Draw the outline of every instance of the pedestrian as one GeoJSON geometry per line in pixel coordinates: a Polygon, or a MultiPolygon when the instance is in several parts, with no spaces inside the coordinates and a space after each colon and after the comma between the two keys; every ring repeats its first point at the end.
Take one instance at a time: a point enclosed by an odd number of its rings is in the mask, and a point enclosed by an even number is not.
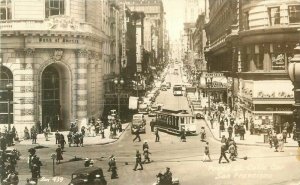
{"type": "Polygon", "coordinates": [[[234,131],[235,137],[237,137],[239,133],[239,125],[236,123],[234,126],[234,131]]]}
{"type": "Polygon", "coordinates": [[[271,127],[268,131],[268,135],[270,147],[271,149],[273,147],[272,136],[273,134],[272,131],[271,127]]]}
{"type": "Polygon", "coordinates": [[[103,124],[101,128],[101,134],[103,140],[105,137],[105,132],[103,124]]]}
{"type": "Polygon", "coordinates": [[[154,131],[155,122],[153,118],[150,122],[151,132],[155,132],[154,131]]]}
{"type": "Polygon", "coordinates": [[[280,152],[285,152],[283,150],[284,144],[284,140],[283,135],[284,134],[281,133],[277,134],[278,144],[278,145],[280,152]]]}
{"type": "Polygon", "coordinates": [[[220,132],[226,131],[225,130],[225,124],[223,119],[220,120],[220,125],[219,126],[220,132]]]}
{"type": "Polygon", "coordinates": [[[81,134],[85,136],[85,126],[82,126],[81,129],[81,134]]]}
{"type": "Polygon", "coordinates": [[[62,157],[63,151],[64,150],[62,150],[60,145],[58,145],[58,148],[56,150],[56,163],[59,164],[60,164],[60,161],[63,160],[63,155],[62,157]]]}
{"type": "Polygon", "coordinates": [[[60,134],[58,130],[57,130],[55,134],[56,145],[57,144],[59,144],[60,136],[60,134]]]}
{"type": "Polygon", "coordinates": [[[145,149],[149,149],[149,146],[146,140],[143,145],[143,152],[145,149]]]}
{"type": "Polygon", "coordinates": [[[240,125],[240,131],[239,129],[240,136],[240,140],[244,140],[244,136],[246,131],[244,125],[240,125]]]}
{"type": "Polygon", "coordinates": [[[249,122],[248,118],[245,118],[245,123],[246,129],[248,132],[249,126],[249,122]]]}
{"type": "Polygon", "coordinates": [[[210,119],[211,129],[215,129],[213,128],[214,124],[213,126],[214,122],[214,118],[212,117],[210,117],[210,119]]]}
{"type": "Polygon", "coordinates": [[[155,128],[155,133],[156,139],[155,137],[155,142],[159,142],[160,140],[160,138],[158,128],[155,128]]]}
{"type": "Polygon", "coordinates": [[[273,142],[275,149],[274,153],[275,152],[278,152],[278,143],[279,145],[278,141],[277,134],[274,132],[272,136],[273,142]]]}
{"type": "Polygon", "coordinates": [[[5,135],[1,135],[0,140],[0,149],[3,151],[5,151],[7,147],[7,141],[5,137],[3,136],[5,135]]]}
{"type": "Polygon", "coordinates": [[[143,156],[144,154],[144,159],[143,164],[147,163],[146,162],[146,160],[148,164],[149,163],[151,162],[150,159],[149,155],[151,154],[148,149],[149,148],[145,148],[144,151],[143,156]]]}
{"type": "Polygon", "coordinates": [[[283,139],[284,143],[287,143],[287,127],[284,127],[283,131],[282,132],[283,139]]]}
{"type": "Polygon", "coordinates": [[[222,135],[221,142],[222,144],[226,144],[227,142],[227,137],[226,139],[225,135],[222,135]]]}
{"type": "Polygon", "coordinates": [[[30,139],[30,136],[28,128],[25,126],[24,131],[24,140],[26,140],[30,139]]]}
{"type": "Polygon", "coordinates": [[[46,141],[50,141],[48,139],[48,135],[50,131],[49,130],[47,126],[43,131],[44,135],[46,141]]]}
{"type": "Polygon", "coordinates": [[[140,133],[140,128],[138,127],[135,132],[136,137],[133,139],[133,143],[136,139],[139,139],[138,143],[139,142],[141,142],[140,133]]]}
{"type": "Polygon", "coordinates": [[[36,144],[37,136],[37,132],[34,130],[31,132],[32,144],[36,144]]]}
{"type": "Polygon", "coordinates": [[[186,142],[186,134],[185,129],[182,129],[180,135],[180,141],[182,142],[186,142]]]}
{"type": "Polygon", "coordinates": [[[84,136],[81,132],[79,135],[79,141],[80,139],[79,144],[82,148],[83,146],[84,140],[84,136]]]}
{"type": "Polygon", "coordinates": [[[233,128],[230,124],[227,129],[229,137],[228,135],[228,138],[232,138],[233,128]]]}
{"type": "Polygon", "coordinates": [[[71,147],[71,145],[73,142],[73,136],[72,131],[69,131],[68,135],[67,136],[69,147],[71,147]]]}
{"type": "Polygon", "coordinates": [[[66,143],[65,139],[63,134],[60,134],[59,144],[61,145],[61,149],[64,150],[64,147],[66,143]]]}
{"type": "Polygon", "coordinates": [[[219,164],[220,164],[223,157],[224,157],[228,164],[229,162],[229,161],[226,155],[226,151],[227,149],[226,145],[222,144],[221,148],[221,152],[219,160],[219,164]]]}
{"type": "Polygon", "coordinates": [[[208,161],[211,162],[212,161],[210,157],[209,144],[209,142],[206,142],[204,150],[204,155],[203,162],[206,162],[207,160],[208,157],[208,161]]]}
{"type": "Polygon", "coordinates": [[[38,166],[35,164],[33,164],[31,172],[32,174],[32,178],[31,179],[35,182],[37,183],[38,181],[38,177],[39,173],[38,170],[38,166]]]}
{"type": "Polygon", "coordinates": [[[112,164],[115,163],[115,159],[114,155],[111,155],[109,159],[108,165],[109,165],[108,173],[109,172],[110,172],[112,168],[112,164]]]}
{"type": "Polygon", "coordinates": [[[140,169],[138,170],[143,170],[143,168],[141,158],[141,153],[140,155],[139,150],[137,150],[136,153],[136,161],[135,166],[133,170],[136,171],[137,170],[137,166],[140,165],[140,169]]]}
{"type": "Polygon", "coordinates": [[[121,119],[118,119],[118,125],[119,133],[122,133],[123,130],[122,125],[121,119]]]}
{"type": "Polygon", "coordinates": [[[3,181],[4,183],[2,184],[17,185],[18,185],[19,181],[19,178],[17,174],[15,174],[17,173],[11,170],[8,174],[7,176],[3,181]]]}

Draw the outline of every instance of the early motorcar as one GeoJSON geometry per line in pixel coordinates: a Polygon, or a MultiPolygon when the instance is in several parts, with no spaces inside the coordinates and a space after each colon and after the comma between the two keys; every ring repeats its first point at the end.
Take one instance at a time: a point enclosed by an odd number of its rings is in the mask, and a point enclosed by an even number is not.
{"type": "Polygon", "coordinates": [[[104,177],[102,168],[97,167],[85,167],[87,168],[83,168],[79,169],[72,173],[71,182],[68,184],[71,185],[107,185],[107,182],[104,177]]]}

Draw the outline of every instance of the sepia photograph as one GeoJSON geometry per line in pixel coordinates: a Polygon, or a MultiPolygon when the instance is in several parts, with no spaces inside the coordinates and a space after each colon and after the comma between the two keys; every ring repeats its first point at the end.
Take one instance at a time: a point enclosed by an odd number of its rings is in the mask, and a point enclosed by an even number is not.
{"type": "Polygon", "coordinates": [[[0,185],[300,185],[300,0],[0,0],[0,185]]]}

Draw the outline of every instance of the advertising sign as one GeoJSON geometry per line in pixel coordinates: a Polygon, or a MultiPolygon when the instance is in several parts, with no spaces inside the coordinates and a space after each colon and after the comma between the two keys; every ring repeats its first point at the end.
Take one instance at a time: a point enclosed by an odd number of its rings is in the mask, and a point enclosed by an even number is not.
{"type": "Polygon", "coordinates": [[[137,110],[138,106],[138,97],[136,97],[130,96],[129,99],[129,109],[133,110],[137,110]]]}

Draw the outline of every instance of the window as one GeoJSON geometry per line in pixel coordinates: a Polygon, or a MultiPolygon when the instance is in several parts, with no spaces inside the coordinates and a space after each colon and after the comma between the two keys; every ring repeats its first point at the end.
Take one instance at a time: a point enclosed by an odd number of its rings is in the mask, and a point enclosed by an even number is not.
{"type": "Polygon", "coordinates": [[[263,66],[264,54],[264,50],[262,46],[255,45],[255,53],[254,60],[255,70],[263,70],[263,66]]]}
{"type": "Polygon", "coordinates": [[[45,8],[46,6],[45,12],[46,10],[45,14],[47,19],[49,16],[58,15],[63,15],[64,13],[64,0],[46,0],[45,3],[45,8]]]}
{"type": "Polygon", "coordinates": [[[12,19],[11,4],[11,0],[0,0],[0,10],[1,20],[8,20],[12,19]]]}
{"type": "Polygon", "coordinates": [[[275,25],[280,24],[280,8],[278,7],[273,7],[268,9],[270,24],[271,26],[275,25]]]}
{"type": "Polygon", "coordinates": [[[7,88],[7,84],[12,83],[13,83],[13,75],[11,71],[7,68],[3,66],[0,66],[0,124],[7,124],[8,122],[13,123],[13,104],[8,104],[8,100],[13,101],[13,91],[9,91],[7,88]],[[8,108],[9,105],[9,110],[8,108]]]}
{"type": "Polygon", "coordinates": [[[292,23],[300,23],[300,5],[295,6],[297,5],[293,6],[289,6],[289,22],[292,23]]]}
{"type": "Polygon", "coordinates": [[[247,11],[244,15],[244,28],[245,30],[249,30],[249,14],[247,11]]]}

